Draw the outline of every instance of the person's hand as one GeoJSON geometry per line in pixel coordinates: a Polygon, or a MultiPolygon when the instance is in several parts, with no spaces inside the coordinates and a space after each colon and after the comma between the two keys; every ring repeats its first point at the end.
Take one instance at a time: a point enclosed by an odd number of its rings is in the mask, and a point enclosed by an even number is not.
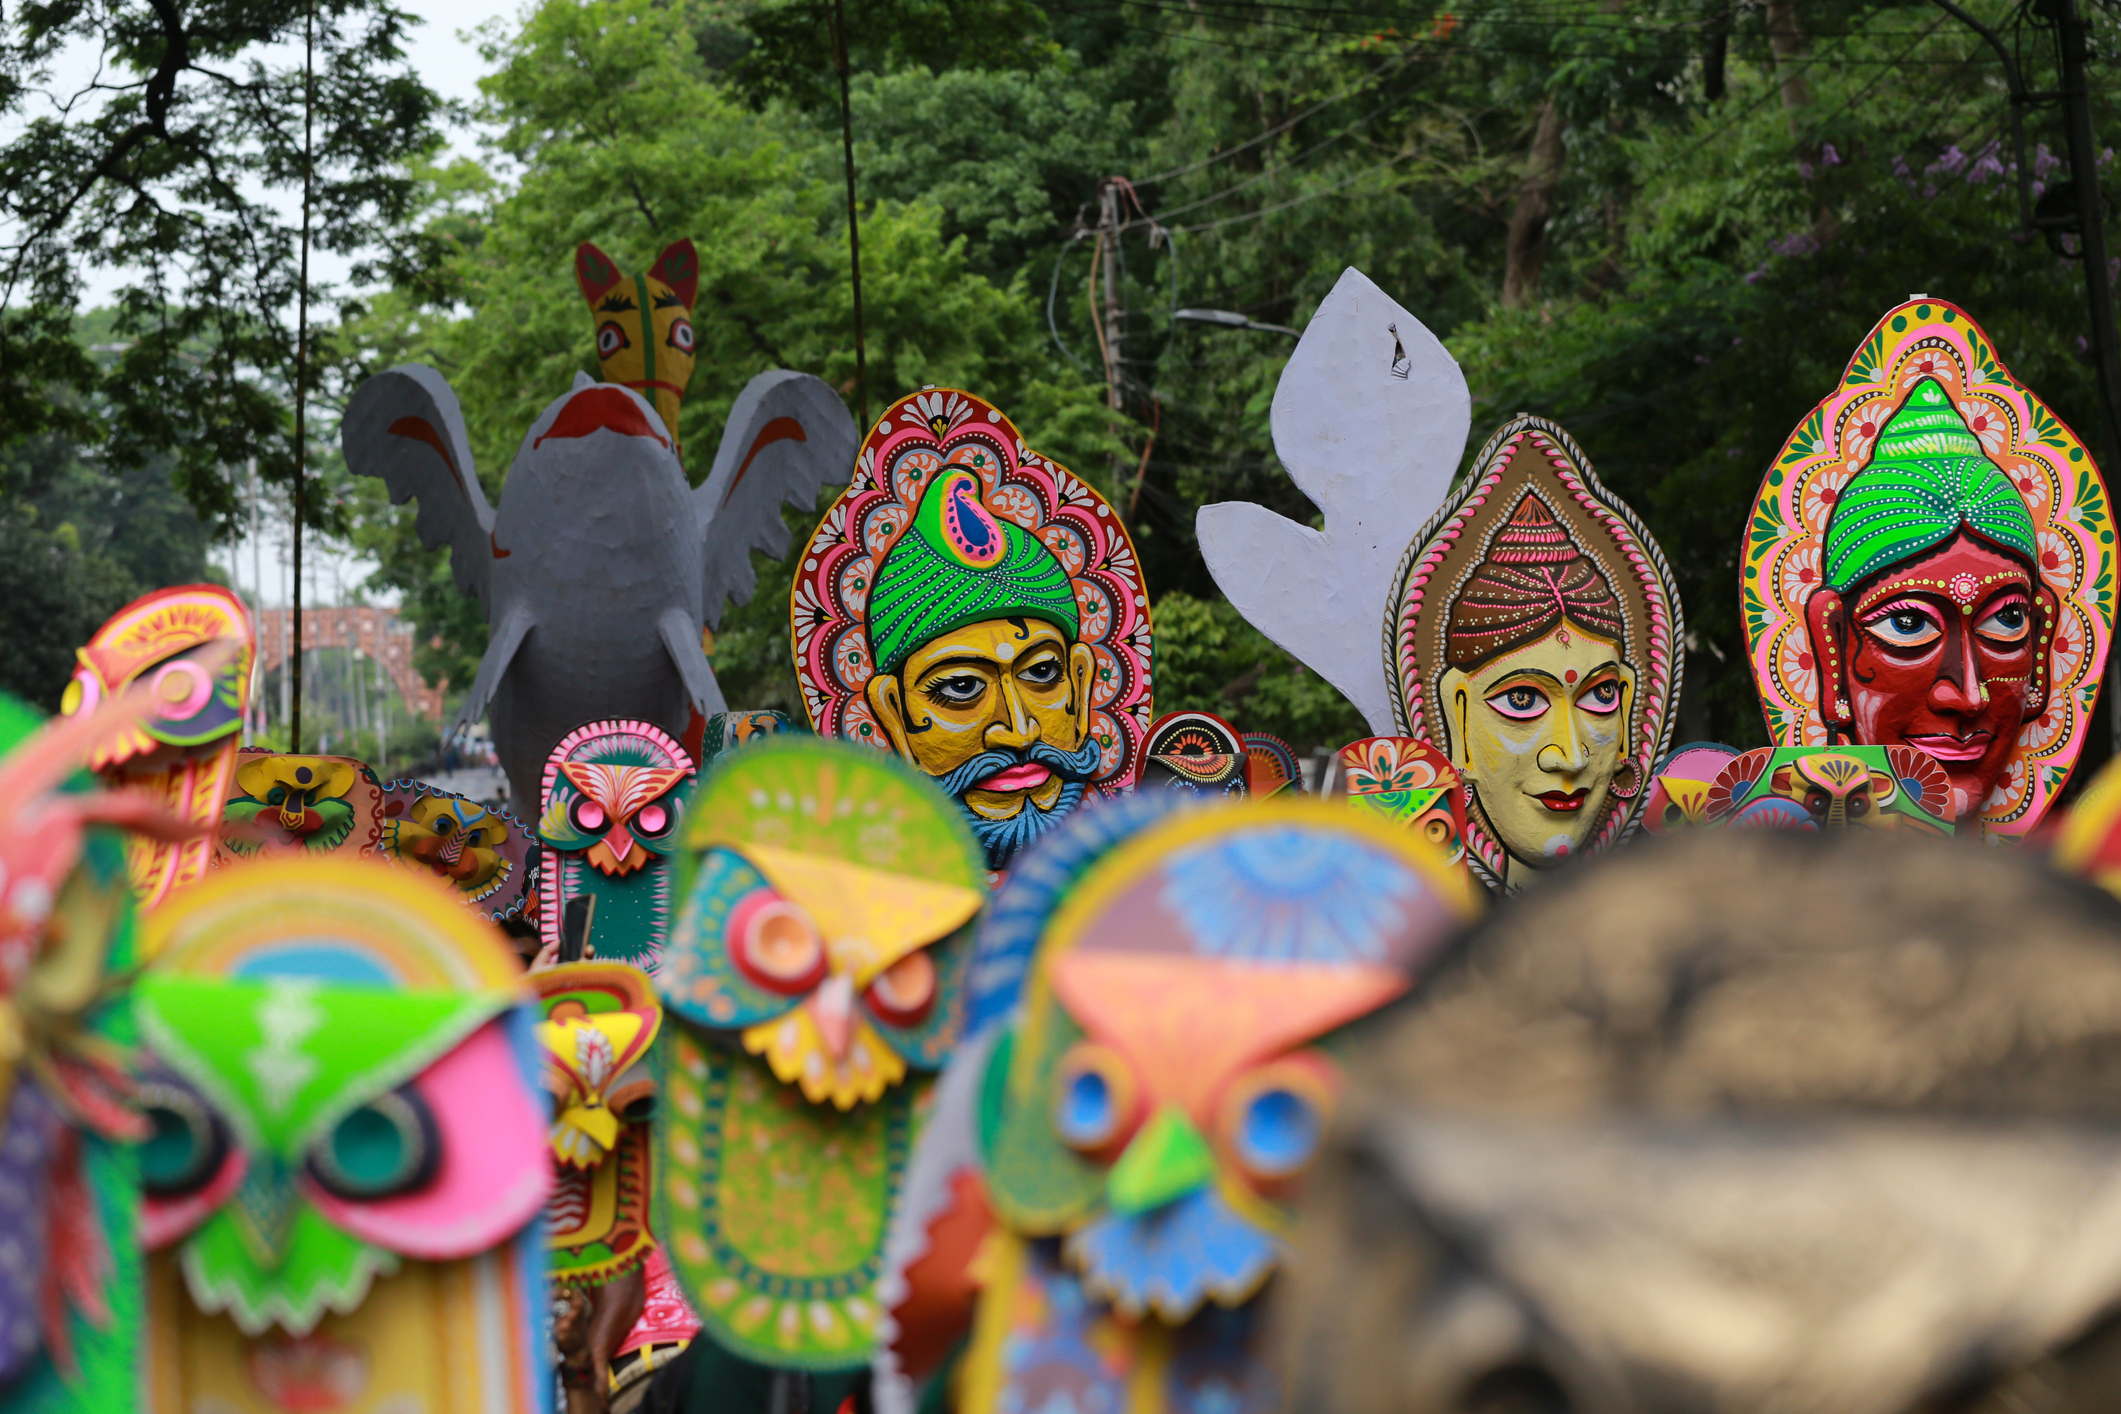
{"type": "Polygon", "coordinates": [[[531,960],[527,970],[531,973],[537,973],[557,966],[559,945],[558,940],[546,942],[539,948],[531,960]]]}

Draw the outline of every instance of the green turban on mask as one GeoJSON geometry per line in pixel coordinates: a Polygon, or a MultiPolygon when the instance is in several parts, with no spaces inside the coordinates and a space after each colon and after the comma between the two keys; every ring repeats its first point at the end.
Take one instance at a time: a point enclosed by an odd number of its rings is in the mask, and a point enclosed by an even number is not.
{"type": "Polygon", "coordinates": [[[1965,526],[1992,543],[2032,561],[2036,559],[2035,529],[2023,498],[1983,449],[1938,382],[1926,377],[1880,431],[1870,463],[1844,488],[1827,529],[1824,552],[1825,585],[1839,592],[1877,572],[1937,547],[1965,526]]]}
{"type": "Polygon", "coordinates": [[[946,469],[926,487],[910,527],[884,557],[869,597],[868,635],[877,672],[894,673],[916,649],[940,635],[968,624],[1005,617],[1036,618],[1054,625],[1072,640],[1079,636],[1079,612],[1072,584],[1060,563],[1037,537],[1016,524],[997,519],[979,500],[979,479],[967,469],[946,469]]]}

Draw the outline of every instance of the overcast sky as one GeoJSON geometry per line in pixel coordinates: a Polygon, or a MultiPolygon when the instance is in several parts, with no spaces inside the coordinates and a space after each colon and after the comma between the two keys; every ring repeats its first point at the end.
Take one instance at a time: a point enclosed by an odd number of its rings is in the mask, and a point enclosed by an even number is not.
{"type": "MultiPolygon", "coordinates": [[[[409,52],[426,83],[444,97],[470,103],[479,98],[477,83],[485,68],[468,32],[491,19],[518,15],[524,0],[397,0],[406,9],[426,21],[416,32],[409,52]]],[[[285,527],[272,527],[261,537],[214,549],[213,557],[247,595],[257,591],[268,606],[285,604],[289,597],[285,527]]],[[[374,565],[357,557],[336,555],[319,546],[305,546],[305,602],[322,605],[346,602],[374,565]]],[[[475,152],[477,134],[469,130],[452,133],[454,147],[467,156],[475,152]]],[[[332,280],[342,273],[325,268],[319,271],[321,279],[332,280]]],[[[369,595],[375,602],[391,602],[395,595],[369,595]]],[[[103,288],[116,288],[114,277],[103,288]]]]}

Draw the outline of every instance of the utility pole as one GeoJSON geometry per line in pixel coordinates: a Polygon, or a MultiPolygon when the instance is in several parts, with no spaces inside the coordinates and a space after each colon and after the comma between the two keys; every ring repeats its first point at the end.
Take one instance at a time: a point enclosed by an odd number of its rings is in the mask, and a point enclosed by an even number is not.
{"type": "MultiPolygon", "coordinates": [[[[1107,179],[1100,187],[1100,216],[1097,230],[1098,256],[1103,268],[1102,318],[1107,397],[1113,435],[1118,436],[1123,410],[1123,348],[1126,320],[1119,254],[1120,179],[1107,179]]],[[[1125,454],[1116,450],[1113,455],[1114,501],[1118,498],[1127,471],[1125,454]]]]}
{"type": "Polygon", "coordinates": [[[305,19],[304,158],[298,298],[298,329],[294,421],[294,456],[291,527],[293,570],[293,688],[289,723],[291,752],[299,754],[302,748],[303,662],[304,650],[302,616],[302,513],[307,445],[308,341],[309,267],[313,189],[314,47],[314,2],[307,9],[305,19]]]}

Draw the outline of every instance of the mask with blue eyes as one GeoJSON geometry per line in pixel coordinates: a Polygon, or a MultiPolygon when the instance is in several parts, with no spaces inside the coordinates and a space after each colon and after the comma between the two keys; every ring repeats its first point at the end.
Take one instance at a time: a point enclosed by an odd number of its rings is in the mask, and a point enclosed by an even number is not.
{"type": "Polygon", "coordinates": [[[145,930],[157,960],[136,987],[134,1012],[151,1057],[138,1100],[152,1129],[140,1152],[152,1407],[263,1411],[319,1408],[452,1408],[464,1388],[486,1391],[486,1408],[518,1414],[545,1407],[541,1331],[545,1258],[537,1219],[550,1189],[547,1104],[519,964],[492,929],[434,877],[369,859],[285,854],[218,871],[155,911],[145,930]]]}
{"type": "MultiPolygon", "coordinates": [[[[1477,907],[1471,880],[1397,823],[1335,803],[1278,799],[1237,808],[1206,804],[1117,831],[1095,863],[1049,861],[1067,881],[1051,894],[1013,1019],[966,1045],[981,1052],[976,1075],[947,1074],[913,1182],[954,1191],[948,1206],[914,1186],[903,1207],[932,1214],[926,1233],[895,1232],[893,1262],[909,1299],[894,1313],[903,1332],[920,1325],[919,1297],[949,1252],[979,1252],[981,1283],[957,1384],[964,1414],[1034,1407],[1055,1387],[1076,1391],[1075,1407],[1133,1414],[1155,1409],[1246,1414],[1280,1407],[1258,1347],[1257,1296],[1278,1267],[1291,1203],[1326,1132],[1342,1085],[1338,1057],[1347,1025],[1399,994],[1477,907]],[[969,1241],[961,1227],[976,1212],[992,1213],[992,1230],[969,1241]],[[953,1169],[946,1146],[961,1142],[972,1173],[953,1169]]],[[[909,1391],[884,1381],[880,1409],[909,1391]]],[[[1021,868],[1045,873],[1050,863],[1034,853],[1021,868]]]]}

